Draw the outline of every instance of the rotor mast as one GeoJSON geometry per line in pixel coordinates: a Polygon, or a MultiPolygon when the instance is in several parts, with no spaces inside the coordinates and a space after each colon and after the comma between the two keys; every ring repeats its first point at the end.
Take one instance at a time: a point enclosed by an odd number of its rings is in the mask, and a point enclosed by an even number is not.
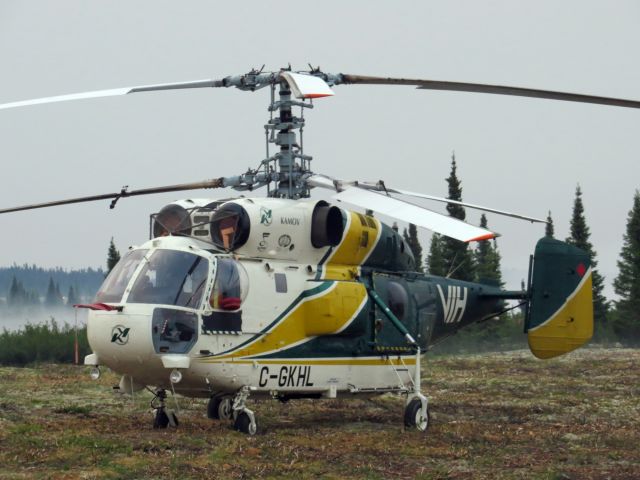
{"type": "Polygon", "coordinates": [[[271,118],[264,128],[271,133],[267,135],[267,153],[269,143],[274,143],[280,150],[274,155],[267,158],[263,163],[268,170],[273,172],[272,179],[275,187],[269,189],[268,195],[272,197],[294,199],[310,197],[310,190],[303,178],[304,174],[310,173],[310,165],[311,157],[304,155],[302,147],[297,141],[296,130],[300,130],[301,134],[305,123],[304,116],[296,117],[293,113],[292,107],[299,106],[302,112],[305,108],[314,108],[311,103],[295,101],[291,97],[291,86],[282,78],[277,84],[278,92],[278,101],[275,100],[276,83],[271,85],[272,93],[271,97],[272,101],[268,108],[270,112],[278,111],[279,115],[275,118],[271,118]]]}

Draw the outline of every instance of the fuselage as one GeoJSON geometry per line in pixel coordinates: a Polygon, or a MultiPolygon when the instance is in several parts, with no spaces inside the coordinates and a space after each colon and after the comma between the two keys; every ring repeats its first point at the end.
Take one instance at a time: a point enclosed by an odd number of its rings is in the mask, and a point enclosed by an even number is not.
{"type": "MultiPolygon", "coordinates": [[[[88,338],[94,354],[88,362],[106,366],[125,376],[132,386],[152,385],[169,388],[169,373],[177,368],[183,377],[173,388],[184,395],[197,396],[237,392],[242,386],[250,386],[255,394],[335,396],[339,392],[364,393],[402,390],[411,384],[416,366],[417,346],[424,352],[429,345],[466,324],[491,316],[502,309],[497,288],[415,273],[412,254],[399,234],[373,217],[340,209],[341,226],[339,234],[314,235],[318,204],[269,199],[252,200],[233,201],[247,211],[249,229],[242,245],[233,245],[233,237],[219,236],[218,246],[189,236],[160,236],[129,250],[106,280],[95,300],[111,309],[91,311],[88,321],[88,338]],[[409,345],[405,332],[416,341],[409,345]]],[[[218,225],[222,231],[230,224],[227,216],[218,225]]],[[[336,223],[334,210],[324,221],[336,223]]]]}

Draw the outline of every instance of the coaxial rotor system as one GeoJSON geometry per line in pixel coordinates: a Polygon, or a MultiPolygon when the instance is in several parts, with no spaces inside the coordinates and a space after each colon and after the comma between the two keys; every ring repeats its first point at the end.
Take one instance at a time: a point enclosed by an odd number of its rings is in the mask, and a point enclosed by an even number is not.
{"type": "Polygon", "coordinates": [[[382,181],[374,182],[346,181],[313,172],[311,168],[312,157],[305,154],[303,149],[302,132],[305,125],[304,111],[313,107],[313,99],[334,96],[333,87],[343,85],[388,85],[413,86],[421,90],[434,90],[493,94],[565,101],[640,109],[640,101],[546,90],[509,86],[424,79],[413,79],[324,72],[318,68],[302,71],[293,71],[289,68],[269,72],[253,69],[247,73],[220,78],[119,88],[48,97],[1,104],[0,110],[50,103],[169,90],[208,88],[235,88],[245,91],[255,91],[266,87],[270,88],[269,119],[265,126],[267,141],[267,155],[256,168],[234,176],[217,178],[200,182],[132,190],[125,187],[118,192],[74,198],[10,208],[0,209],[0,213],[4,213],[77,203],[111,199],[111,209],[120,198],[168,192],[227,187],[240,191],[249,191],[266,186],[268,196],[292,199],[308,198],[312,188],[325,188],[333,190],[335,199],[379,212],[463,241],[478,240],[495,237],[495,233],[431,211],[408,200],[407,197],[451,203],[534,222],[545,222],[545,220],[481,206],[399,189],[387,185],[382,181]],[[272,143],[278,148],[275,153],[269,154],[272,143]],[[300,108],[299,117],[294,114],[295,108],[300,108]]]}

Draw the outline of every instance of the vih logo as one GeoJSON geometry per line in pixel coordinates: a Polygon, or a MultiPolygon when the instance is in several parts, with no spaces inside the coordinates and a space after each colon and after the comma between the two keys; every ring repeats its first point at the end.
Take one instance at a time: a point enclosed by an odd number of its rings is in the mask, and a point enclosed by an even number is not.
{"type": "Polygon", "coordinates": [[[447,296],[445,297],[443,289],[441,285],[437,285],[438,292],[442,303],[444,314],[444,323],[447,324],[460,322],[464,314],[466,308],[466,304],[468,296],[466,287],[462,287],[449,285],[447,288],[447,296]]]}

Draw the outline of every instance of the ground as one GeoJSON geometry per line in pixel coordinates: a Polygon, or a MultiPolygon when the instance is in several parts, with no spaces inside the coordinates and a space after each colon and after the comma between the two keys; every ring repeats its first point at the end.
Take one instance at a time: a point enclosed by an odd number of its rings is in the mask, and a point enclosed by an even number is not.
{"type": "Polygon", "coordinates": [[[0,368],[0,479],[21,478],[222,478],[394,478],[492,478],[584,479],[589,478],[640,478],[640,349],[584,349],[556,360],[541,361],[524,352],[425,358],[424,386],[430,397],[431,423],[427,434],[402,429],[402,399],[388,395],[369,400],[353,399],[253,403],[262,431],[253,438],[233,431],[228,422],[206,419],[206,401],[179,398],[181,424],[178,429],[153,430],[149,407],[150,395],[139,395],[134,401],[111,391],[118,378],[108,372],[97,381],[90,380],[85,367],[46,365],[33,368],[0,368]]]}

